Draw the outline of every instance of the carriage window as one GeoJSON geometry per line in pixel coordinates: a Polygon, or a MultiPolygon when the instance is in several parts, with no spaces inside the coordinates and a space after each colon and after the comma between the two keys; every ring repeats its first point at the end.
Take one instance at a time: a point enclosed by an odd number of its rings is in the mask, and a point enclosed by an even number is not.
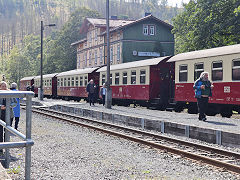
{"type": "Polygon", "coordinates": [[[80,76],[80,86],[83,86],[83,78],[84,77],[80,76]]]}
{"type": "Polygon", "coordinates": [[[146,70],[140,70],[140,84],[145,84],[146,82],[146,70]]]}
{"type": "Polygon", "coordinates": [[[199,64],[195,64],[194,73],[194,80],[198,79],[199,78],[201,73],[204,72],[204,67],[203,63],[197,63],[199,64]]]}
{"type": "Polygon", "coordinates": [[[64,79],[64,87],[68,86],[67,85],[67,81],[65,77],[64,79]]]}
{"type": "Polygon", "coordinates": [[[67,85],[69,88],[71,84],[71,80],[69,76],[67,85]]]}
{"type": "Polygon", "coordinates": [[[233,60],[232,75],[232,80],[240,80],[240,59],[235,59],[237,60],[233,60]]]}
{"type": "Polygon", "coordinates": [[[50,86],[52,86],[52,80],[50,78],[50,86]]]}
{"type": "Polygon", "coordinates": [[[179,68],[179,80],[180,82],[185,81],[187,81],[188,69],[187,65],[180,65],[179,68]]]}
{"type": "Polygon", "coordinates": [[[62,77],[60,81],[61,85],[62,87],[63,85],[63,79],[62,77]]]}
{"type": "Polygon", "coordinates": [[[102,74],[102,85],[105,83],[106,79],[106,75],[104,74],[102,74]]]}
{"type": "Polygon", "coordinates": [[[119,85],[119,73],[115,73],[115,85],[119,85]]]}
{"type": "Polygon", "coordinates": [[[127,72],[123,72],[123,84],[127,84],[127,72]]]}
{"type": "Polygon", "coordinates": [[[136,71],[132,71],[131,74],[131,84],[136,84],[136,71]]]}
{"type": "Polygon", "coordinates": [[[71,86],[74,86],[74,77],[72,77],[71,86]]]}
{"type": "Polygon", "coordinates": [[[75,84],[77,88],[79,86],[78,77],[75,77],[75,84]]]}
{"type": "Polygon", "coordinates": [[[88,79],[86,75],[84,80],[85,86],[88,84],[88,79]]]}
{"type": "Polygon", "coordinates": [[[213,62],[212,65],[212,81],[219,81],[223,80],[223,72],[222,61],[218,61],[220,62],[213,62]]]}

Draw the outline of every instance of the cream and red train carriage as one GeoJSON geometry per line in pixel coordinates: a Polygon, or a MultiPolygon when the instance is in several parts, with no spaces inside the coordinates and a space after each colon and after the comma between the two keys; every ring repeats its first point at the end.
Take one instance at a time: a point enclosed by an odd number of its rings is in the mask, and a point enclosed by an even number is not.
{"type": "Polygon", "coordinates": [[[20,80],[20,88],[18,88],[22,91],[26,91],[27,89],[27,87],[31,87],[34,83],[34,77],[36,76],[31,76],[29,77],[25,77],[20,80]]]}
{"type": "Polygon", "coordinates": [[[188,107],[190,113],[197,113],[196,99],[194,97],[193,85],[194,81],[198,78],[201,72],[205,71],[209,72],[209,77],[212,82],[214,86],[213,91],[213,95],[208,102],[210,102],[208,110],[208,115],[214,115],[218,113],[225,117],[230,117],[232,114],[232,110],[240,112],[240,44],[236,45],[222,47],[191,52],[179,54],[172,57],[168,62],[175,62],[175,100],[177,103],[176,110],[179,111],[183,109],[184,107],[188,107]]]}
{"type": "MultiPolygon", "coordinates": [[[[57,79],[56,75],[59,73],[54,73],[52,74],[47,74],[43,75],[43,93],[44,97],[51,98],[56,98],[57,96],[57,79]]],[[[38,95],[38,88],[40,88],[40,86],[41,76],[36,76],[34,79],[34,91],[35,95],[38,95]]]]}
{"type": "MultiPolygon", "coordinates": [[[[99,68],[98,67],[96,68],[89,68],[73,70],[65,72],[59,73],[57,76],[57,92],[58,98],[61,98],[67,100],[76,100],[87,99],[88,95],[86,91],[86,87],[91,78],[92,79],[93,79],[97,87],[99,84],[99,73],[98,73],[95,71],[99,68]]],[[[95,93],[98,94],[98,92],[95,93]]]]}
{"type": "MultiPolygon", "coordinates": [[[[128,105],[131,103],[135,103],[146,106],[155,106],[159,108],[165,108],[166,105],[171,92],[171,85],[170,80],[172,71],[170,69],[172,64],[165,62],[171,57],[162,57],[158,58],[144,60],[126,63],[114,65],[111,65],[110,70],[110,81],[112,92],[113,104],[124,105],[128,105]]],[[[100,80],[99,80],[101,87],[106,81],[106,67],[103,67],[96,71],[100,73],[100,80]]]]}

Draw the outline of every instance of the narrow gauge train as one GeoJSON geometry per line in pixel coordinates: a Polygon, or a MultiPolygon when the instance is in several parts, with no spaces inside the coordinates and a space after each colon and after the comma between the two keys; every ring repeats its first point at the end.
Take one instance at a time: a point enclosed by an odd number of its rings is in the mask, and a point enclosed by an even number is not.
{"type": "Polygon", "coordinates": [[[232,111],[236,111],[240,114],[240,44],[234,45],[209,49],[184,53],[173,56],[168,62],[171,63],[175,63],[175,96],[174,98],[176,103],[175,108],[176,111],[180,111],[187,107],[189,113],[197,113],[196,99],[194,97],[194,92],[192,88],[194,82],[199,76],[201,72],[205,71],[209,72],[209,78],[213,83],[214,86],[213,91],[213,96],[209,100],[209,107],[206,115],[215,115],[219,113],[224,117],[229,117],[232,115],[232,111]]]}
{"type": "MultiPolygon", "coordinates": [[[[113,100],[113,104],[124,105],[128,105],[134,103],[144,106],[150,106],[163,110],[171,104],[177,113],[187,108],[189,113],[197,113],[196,99],[194,98],[193,83],[199,76],[201,72],[205,71],[209,72],[209,77],[214,86],[213,95],[210,99],[207,115],[214,115],[219,113],[224,117],[230,117],[233,110],[240,113],[240,88],[239,84],[240,78],[240,45],[235,45],[222,47],[179,54],[172,57],[164,57],[145,60],[114,65],[111,66],[110,78],[113,100]]],[[[69,100],[78,100],[87,98],[85,87],[90,79],[94,79],[95,84],[100,87],[106,80],[106,67],[96,68],[89,68],[64,72],[57,74],[57,98],[69,100]]],[[[35,77],[31,78],[22,78],[21,85],[22,90],[26,90],[25,85],[27,83],[33,84],[35,77]]],[[[48,85],[44,83],[44,86],[48,85]]]]}

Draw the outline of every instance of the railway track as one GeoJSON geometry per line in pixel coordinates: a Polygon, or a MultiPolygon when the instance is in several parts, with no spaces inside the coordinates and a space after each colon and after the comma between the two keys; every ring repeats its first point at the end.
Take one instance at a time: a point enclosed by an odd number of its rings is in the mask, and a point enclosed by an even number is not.
{"type": "Polygon", "coordinates": [[[218,167],[223,168],[226,170],[231,171],[235,173],[240,174],[240,153],[223,150],[208,146],[176,139],[149,132],[119,125],[87,118],[82,117],[75,115],[43,108],[33,108],[33,112],[48,116],[57,119],[74,124],[89,128],[120,137],[143,144],[159,149],[188,158],[194,160],[198,161],[218,167]]]}

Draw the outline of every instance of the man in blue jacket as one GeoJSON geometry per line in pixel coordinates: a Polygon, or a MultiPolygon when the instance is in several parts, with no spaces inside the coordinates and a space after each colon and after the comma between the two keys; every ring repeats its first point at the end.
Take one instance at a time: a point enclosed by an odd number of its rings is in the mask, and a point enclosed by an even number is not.
{"type": "Polygon", "coordinates": [[[199,78],[199,79],[196,80],[193,87],[195,90],[195,98],[197,98],[197,102],[199,114],[199,120],[207,121],[206,120],[206,112],[208,107],[208,103],[209,97],[213,96],[212,95],[212,91],[211,88],[213,87],[211,82],[209,81],[208,76],[208,72],[202,72],[199,78]]]}

